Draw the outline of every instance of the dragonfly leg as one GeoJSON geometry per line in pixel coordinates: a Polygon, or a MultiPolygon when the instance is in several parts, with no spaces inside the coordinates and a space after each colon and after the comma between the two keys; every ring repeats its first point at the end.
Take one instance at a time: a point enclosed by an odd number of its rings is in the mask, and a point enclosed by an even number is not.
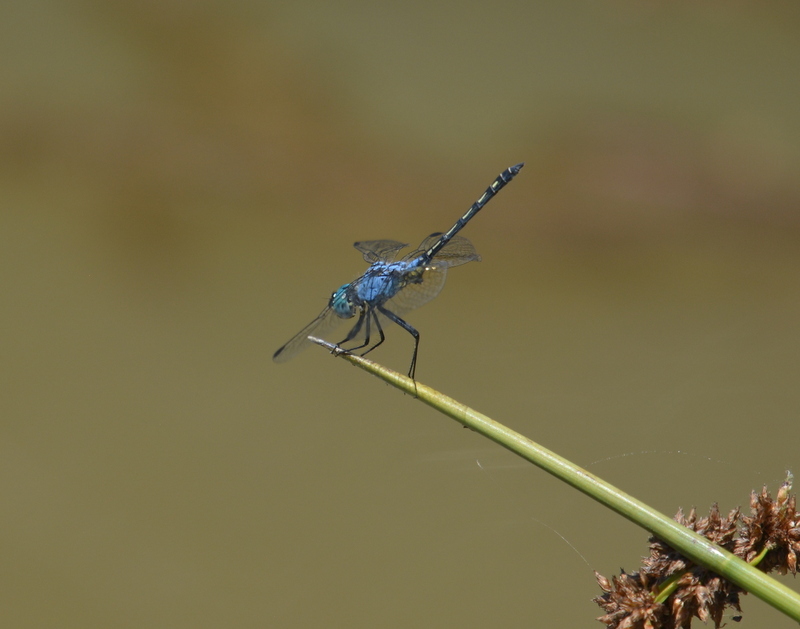
{"type": "MultiPolygon", "coordinates": [[[[341,347],[342,345],[351,341],[358,335],[363,325],[366,317],[366,343],[351,349],[359,349],[369,343],[370,331],[369,313],[367,309],[363,309],[360,314],[357,322],[350,331],[345,339],[337,343],[336,345],[341,347]]],[[[350,348],[344,351],[352,351],[350,348]]]]}
{"type": "Polygon", "coordinates": [[[374,311],[370,311],[375,322],[376,327],[380,336],[380,340],[372,347],[362,353],[361,356],[365,355],[373,350],[383,343],[385,339],[385,335],[377,315],[374,311]]]}
{"type": "Polygon", "coordinates": [[[382,314],[395,323],[400,326],[412,335],[415,340],[414,350],[408,376],[413,380],[415,379],[415,371],[420,338],[419,332],[413,327],[405,321],[390,311],[381,306],[377,306],[377,308],[382,314]]]}

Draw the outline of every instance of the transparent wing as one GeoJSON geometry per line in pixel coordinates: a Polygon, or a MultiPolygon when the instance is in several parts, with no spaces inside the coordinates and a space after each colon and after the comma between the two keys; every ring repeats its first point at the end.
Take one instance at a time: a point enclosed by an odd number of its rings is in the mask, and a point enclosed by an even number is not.
{"type": "Polygon", "coordinates": [[[310,344],[307,338],[310,335],[322,337],[326,336],[346,320],[336,315],[335,311],[329,307],[326,307],[319,316],[306,326],[296,335],[273,354],[273,361],[280,363],[285,362],[291,359],[310,344]]]}
{"type": "MultiPolygon", "coordinates": [[[[464,237],[458,236],[454,236],[436,255],[432,262],[441,265],[451,267],[461,265],[473,261],[480,261],[481,258],[470,241],[464,237]]],[[[420,255],[426,251],[438,241],[442,233],[433,233],[424,240],[416,250],[403,258],[408,260],[420,255]]]]}
{"type": "Polygon", "coordinates": [[[439,293],[444,285],[447,273],[447,265],[439,264],[435,260],[423,270],[420,283],[409,283],[403,288],[391,299],[384,304],[385,308],[399,316],[419,307],[435,298],[439,293]]]}
{"type": "Polygon", "coordinates": [[[354,243],[354,247],[362,252],[364,258],[367,262],[372,263],[380,261],[393,262],[395,259],[399,250],[408,246],[407,244],[392,240],[375,240],[373,241],[361,241],[354,243]]]}
{"type": "MultiPolygon", "coordinates": [[[[421,306],[435,298],[441,290],[445,282],[448,268],[481,259],[471,242],[468,239],[455,235],[424,269],[422,273],[421,282],[410,282],[394,297],[385,303],[385,307],[399,316],[421,306]]],[[[412,260],[428,250],[440,237],[441,233],[434,233],[425,239],[415,251],[405,256],[403,260],[412,260]]]]}

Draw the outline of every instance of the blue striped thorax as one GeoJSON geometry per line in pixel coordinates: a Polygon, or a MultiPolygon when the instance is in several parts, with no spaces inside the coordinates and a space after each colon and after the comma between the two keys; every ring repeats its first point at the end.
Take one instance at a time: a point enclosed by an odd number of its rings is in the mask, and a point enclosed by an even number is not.
{"type": "Polygon", "coordinates": [[[383,303],[395,295],[399,290],[405,263],[391,263],[377,262],[370,266],[366,273],[354,283],[357,298],[368,303],[383,303]]]}

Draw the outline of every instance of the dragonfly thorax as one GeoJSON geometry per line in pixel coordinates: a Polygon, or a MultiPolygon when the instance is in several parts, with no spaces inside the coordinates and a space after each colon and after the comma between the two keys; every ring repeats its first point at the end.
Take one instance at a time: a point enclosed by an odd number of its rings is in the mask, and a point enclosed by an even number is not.
{"type": "Polygon", "coordinates": [[[330,308],[341,318],[347,319],[354,317],[358,309],[356,305],[353,301],[350,294],[352,291],[352,285],[348,283],[343,285],[332,294],[329,303],[330,308]]]}

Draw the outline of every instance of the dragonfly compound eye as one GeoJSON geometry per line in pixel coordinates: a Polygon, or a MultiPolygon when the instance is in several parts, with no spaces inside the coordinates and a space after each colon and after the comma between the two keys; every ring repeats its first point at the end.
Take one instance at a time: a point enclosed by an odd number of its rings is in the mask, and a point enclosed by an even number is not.
{"type": "Polygon", "coordinates": [[[348,290],[350,287],[350,283],[343,285],[332,294],[329,305],[340,318],[352,318],[356,313],[356,309],[353,303],[348,296],[348,290]]]}

